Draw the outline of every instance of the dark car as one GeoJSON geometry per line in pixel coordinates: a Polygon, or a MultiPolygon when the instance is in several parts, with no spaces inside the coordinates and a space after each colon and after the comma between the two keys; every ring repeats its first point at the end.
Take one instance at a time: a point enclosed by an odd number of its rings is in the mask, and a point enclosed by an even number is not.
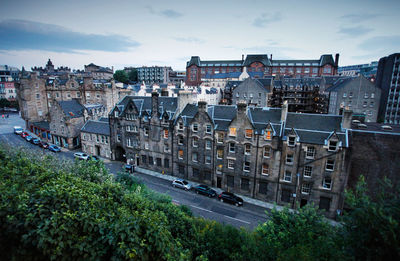
{"type": "Polygon", "coordinates": [[[243,199],[237,196],[232,193],[228,192],[222,192],[218,197],[218,198],[221,202],[225,202],[236,205],[237,206],[243,206],[243,199]]]}
{"type": "Polygon", "coordinates": [[[58,146],[54,145],[50,145],[48,148],[50,151],[55,152],[60,152],[61,150],[58,146]]]}
{"type": "Polygon", "coordinates": [[[31,143],[37,145],[39,145],[41,141],[40,139],[36,138],[35,138],[31,140],[31,143]]]}
{"type": "Polygon", "coordinates": [[[25,137],[26,141],[30,142],[33,138],[33,137],[29,135],[25,137]]]}
{"type": "Polygon", "coordinates": [[[197,194],[200,194],[205,195],[209,197],[215,197],[217,195],[216,191],[212,189],[206,185],[197,185],[199,186],[195,186],[194,189],[197,194]]]}
{"type": "Polygon", "coordinates": [[[39,144],[39,146],[43,148],[44,149],[48,149],[49,145],[49,144],[43,141],[42,140],[39,144]]]}

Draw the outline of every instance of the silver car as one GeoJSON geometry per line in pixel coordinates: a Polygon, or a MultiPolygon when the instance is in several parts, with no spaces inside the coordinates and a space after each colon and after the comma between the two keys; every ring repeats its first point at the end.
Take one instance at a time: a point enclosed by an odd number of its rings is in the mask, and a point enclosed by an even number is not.
{"type": "Polygon", "coordinates": [[[187,190],[191,190],[192,186],[188,181],[181,179],[177,179],[172,182],[172,186],[175,187],[187,190]]]}
{"type": "Polygon", "coordinates": [[[76,152],[78,153],[74,153],[74,157],[80,160],[88,160],[89,156],[89,155],[86,154],[81,152],[76,152]]]}

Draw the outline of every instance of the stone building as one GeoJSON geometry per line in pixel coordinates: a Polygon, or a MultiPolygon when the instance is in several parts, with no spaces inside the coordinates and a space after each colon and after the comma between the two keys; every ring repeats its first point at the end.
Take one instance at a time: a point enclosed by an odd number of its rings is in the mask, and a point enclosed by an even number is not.
{"type": "Polygon", "coordinates": [[[83,126],[81,130],[81,136],[82,151],[88,154],[106,158],[111,158],[110,139],[110,126],[108,122],[108,118],[103,118],[98,120],[88,120],[83,126]]]}
{"type": "Polygon", "coordinates": [[[340,79],[332,86],[325,90],[329,93],[329,113],[338,115],[342,114],[345,107],[350,108],[354,114],[361,118],[366,122],[376,122],[377,120],[381,93],[381,89],[376,86],[370,81],[361,75],[357,77],[351,77],[340,79]]]}
{"type": "Polygon", "coordinates": [[[257,79],[248,78],[243,81],[235,88],[232,91],[232,104],[236,104],[240,101],[245,101],[248,105],[252,105],[264,107],[268,106],[268,101],[272,91],[273,82],[273,78],[269,78],[257,79]]]}
{"type": "Polygon", "coordinates": [[[89,64],[84,66],[84,70],[86,74],[90,76],[94,79],[109,80],[113,78],[113,74],[114,74],[113,68],[104,67],[96,65],[92,63],[89,64]]]}
{"type": "Polygon", "coordinates": [[[346,129],[350,127],[350,113],[345,111],[344,116],[297,113],[288,112],[287,102],[282,108],[248,107],[246,103],[239,102],[236,106],[215,105],[209,106],[202,101],[195,105],[185,103],[176,98],[160,97],[155,93],[151,98],[145,97],[127,97],[119,103],[109,115],[111,130],[111,145],[113,158],[130,162],[141,167],[196,181],[258,199],[285,205],[294,206],[296,202],[301,205],[313,203],[325,210],[328,216],[333,217],[343,206],[343,192],[346,184],[348,172],[348,139],[346,129]]]}

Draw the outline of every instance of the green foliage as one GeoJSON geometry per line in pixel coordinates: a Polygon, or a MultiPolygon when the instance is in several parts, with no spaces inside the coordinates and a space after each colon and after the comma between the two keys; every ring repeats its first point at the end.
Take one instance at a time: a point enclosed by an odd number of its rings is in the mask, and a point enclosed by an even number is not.
{"type": "Polygon", "coordinates": [[[349,255],[353,256],[358,260],[400,260],[400,238],[399,234],[400,230],[400,191],[397,187],[397,193],[388,193],[388,191],[393,191],[392,185],[388,180],[384,180],[381,186],[381,190],[374,201],[368,196],[367,185],[364,177],[360,175],[360,179],[356,187],[354,192],[350,191],[346,191],[346,201],[351,210],[346,212],[343,219],[347,250],[349,255]]]}
{"type": "Polygon", "coordinates": [[[124,83],[128,84],[129,80],[127,73],[123,70],[116,70],[113,76],[113,78],[117,81],[124,83]]]}
{"type": "Polygon", "coordinates": [[[139,81],[138,80],[138,74],[136,69],[132,69],[129,73],[128,76],[129,80],[135,82],[139,81]]]}

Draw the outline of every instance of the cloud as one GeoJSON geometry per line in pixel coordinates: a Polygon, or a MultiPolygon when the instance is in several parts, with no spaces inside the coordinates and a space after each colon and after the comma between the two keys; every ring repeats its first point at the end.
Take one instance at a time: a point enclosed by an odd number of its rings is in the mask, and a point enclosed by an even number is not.
{"type": "Polygon", "coordinates": [[[126,51],[133,47],[136,47],[140,45],[138,42],[131,40],[127,37],[120,35],[111,35],[87,34],[73,31],[61,26],[24,20],[4,20],[0,22],[0,32],[2,36],[0,39],[0,50],[39,50],[72,53],[81,50],[90,50],[112,52],[126,51]]]}
{"type": "Polygon", "coordinates": [[[355,23],[360,23],[364,21],[370,20],[380,16],[380,14],[376,14],[368,13],[361,14],[357,13],[358,14],[350,14],[344,15],[339,18],[341,18],[350,22],[355,23]]]}
{"type": "Polygon", "coordinates": [[[262,28],[267,26],[269,24],[282,20],[282,18],[281,13],[277,12],[277,13],[270,14],[272,13],[264,13],[262,14],[253,21],[252,25],[256,27],[262,28]]]}
{"type": "Polygon", "coordinates": [[[160,14],[161,15],[168,18],[178,18],[182,16],[183,16],[183,14],[171,9],[168,9],[161,11],[160,14]]]}
{"type": "Polygon", "coordinates": [[[364,35],[372,31],[373,31],[373,29],[365,27],[361,25],[353,27],[341,27],[338,32],[338,33],[343,34],[349,36],[355,37],[364,35]]]}
{"type": "Polygon", "coordinates": [[[396,35],[392,36],[378,36],[370,38],[364,41],[360,44],[357,46],[361,49],[366,51],[385,52],[389,54],[393,52],[397,52],[400,48],[400,35],[396,35]]]}
{"type": "Polygon", "coordinates": [[[173,39],[179,42],[190,43],[196,43],[201,44],[205,42],[204,40],[194,37],[174,37],[171,39],[173,39]]]}

